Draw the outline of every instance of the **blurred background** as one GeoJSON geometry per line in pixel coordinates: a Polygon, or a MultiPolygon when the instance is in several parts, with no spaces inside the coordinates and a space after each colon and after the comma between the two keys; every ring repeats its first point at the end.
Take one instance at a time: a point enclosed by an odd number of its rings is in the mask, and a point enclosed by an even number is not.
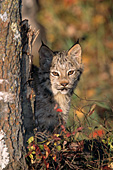
{"type": "Polygon", "coordinates": [[[112,103],[113,101],[113,1],[111,0],[63,0],[23,0],[23,19],[28,18],[32,27],[36,30],[40,29],[40,35],[37,39],[33,48],[34,62],[38,66],[38,50],[41,44],[42,39],[53,51],[64,50],[68,50],[79,38],[82,49],[82,59],[84,66],[84,71],[78,86],[75,91],[76,94],[72,96],[72,104],[71,115],[73,112],[74,119],[76,119],[75,116],[77,114],[79,118],[78,120],[83,120],[84,115],[88,114],[89,110],[91,109],[92,105],[96,103],[95,113],[97,117],[97,113],[101,119],[104,114],[111,115],[113,107],[112,103]]]}

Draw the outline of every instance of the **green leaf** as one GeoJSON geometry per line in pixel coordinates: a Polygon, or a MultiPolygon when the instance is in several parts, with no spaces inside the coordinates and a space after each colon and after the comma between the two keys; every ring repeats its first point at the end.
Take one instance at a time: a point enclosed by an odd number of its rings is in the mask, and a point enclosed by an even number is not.
{"type": "Polygon", "coordinates": [[[44,150],[44,146],[42,145],[38,145],[41,150],[44,150]]]}
{"type": "Polygon", "coordinates": [[[59,145],[56,147],[58,151],[61,151],[61,145],[59,145]]]}
{"type": "Polygon", "coordinates": [[[29,143],[27,144],[29,144],[34,141],[34,137],[33,136],[29,138],[27,142],[29,143]]]}

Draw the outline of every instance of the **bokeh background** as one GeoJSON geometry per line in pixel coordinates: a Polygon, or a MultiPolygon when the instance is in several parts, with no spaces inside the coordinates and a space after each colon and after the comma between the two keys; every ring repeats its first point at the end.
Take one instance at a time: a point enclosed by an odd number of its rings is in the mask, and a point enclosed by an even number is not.
{"type": "Polygon", "coordinates": [[[41,39],[53,50],[68,50],[79,38],[80,44],[82,47],[82,59],[84,66],[84,71],[78,86],[75,91],[76,94],[72,96],[72,108],[69,114],[76,119],[76,115],[79,117],[78,120],[83,120],[84,115],[88,114],[89,110],[92,110],[96,103],[95,113],[93,113],[94,117],[101,117],[101,121],[103,118],[102,116],[106,114],[111,116],[113,107],[112,103],[113,101],[113,1],[111,0],[47,0],[30,0],[23,0],[23,20],[27,16],[33,29],[40,29],[40,35],[35,43],[33,51],[34,59],[34,64],[38,65],[38,50],[41,44],[41,39]]]}

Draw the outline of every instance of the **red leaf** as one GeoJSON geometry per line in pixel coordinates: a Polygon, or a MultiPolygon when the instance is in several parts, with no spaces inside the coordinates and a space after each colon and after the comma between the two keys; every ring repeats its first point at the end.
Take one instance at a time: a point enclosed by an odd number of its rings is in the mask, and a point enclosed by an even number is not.
{"type": "Polygon", "coordinates": [[[59,112],[62,112],[62,109],[59,108],[55,111],[59,112]]]}
{"type": "Polygon", "coordinates": [[[74,131],[73,130],[72,135],[75,135],[76,132],[74,131]]]}
{"type": "Polygon", "coordinates": [[[80,127],[78,128],[77,129],[78,132],[82,131],[83,127],[80,127]]]}
{"type": "Polygon", "coordinates": [[[91,137],[95,138],[99,136],[100,137],[102,137],[105,133],[105,131],[101,129],[97,130],[96,130],[89,135],[90,138],[93,138],[91,137]]]}
{"type": "Polygon", "coordinates": [[[57,155],[53,156],[53,159],[56,163],[56,156],[57,155]]]}
{"type": "Polygon", "coordinates": [[[49,163],[47,163],[46,167],[48,170],[49,166],[49,163]]]}
{"type": "Polygon", "coordinates": [[[65,126],[63,125],[60,126],[62,127],[60,128],[65,129],[65,126]]]}
{"type": "Polygon", "coordinates": [[[69,137],[71,136],[71,133],[66,133],[66,136],[69,137]]]}
{"type": "Polygon", "coordinates": [[[66,132],[64,125],[61,125],[62,130],[65,134],[66,132]]]}

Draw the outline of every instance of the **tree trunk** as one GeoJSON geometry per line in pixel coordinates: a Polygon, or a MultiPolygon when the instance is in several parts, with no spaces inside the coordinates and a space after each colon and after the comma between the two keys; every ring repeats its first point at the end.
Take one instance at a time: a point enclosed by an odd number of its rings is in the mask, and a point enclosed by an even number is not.
{"type": "Polygon", "coordinates": [[[28,29],[23,24],[24,29],[22,29],[23,33],[21,33],[21,29],[20,25],[21,21],[21,0],[1,0],[0,5],[1,12],[0,15],[0,170],[4,169],[13,170],[28,169],[26,163],[25,158],[26,150],[25,146],[27,141],[29,137],[33,135],[33,117],[30,99],[29,100],[30,88],[27,82],[29,77],[30,66],[29,62],[30,60],[28,54],[28,48],[29,48],[28,44],[29,40],[27,35],[28,29]],[[22,55],[22,50],[24,51],[23,56],[22,55]],[[22,39],[21,37],[22,34],[22,39]]]}

